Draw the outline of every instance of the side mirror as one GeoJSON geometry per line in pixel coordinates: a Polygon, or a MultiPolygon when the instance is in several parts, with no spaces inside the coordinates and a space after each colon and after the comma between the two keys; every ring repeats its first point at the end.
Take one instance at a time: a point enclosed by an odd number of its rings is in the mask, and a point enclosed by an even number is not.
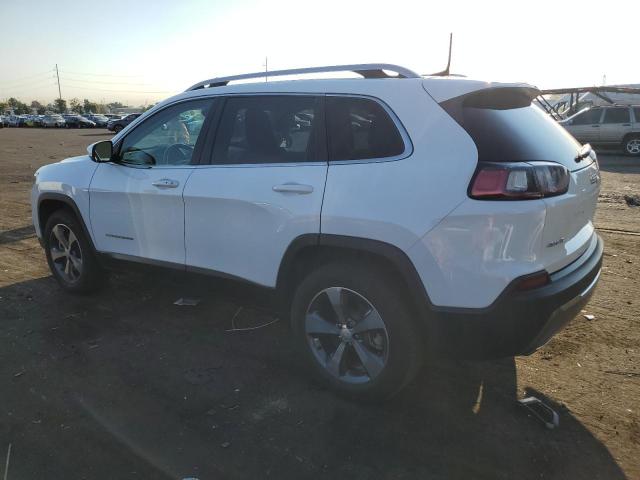
{"type": "Polygon", "coordinates": [[[110,140],[106,140],[95,143],[92,148],[91,157],[93,161],[100,163],[108,162],[111,161],[113,154],[113,145],[110,140]]]}

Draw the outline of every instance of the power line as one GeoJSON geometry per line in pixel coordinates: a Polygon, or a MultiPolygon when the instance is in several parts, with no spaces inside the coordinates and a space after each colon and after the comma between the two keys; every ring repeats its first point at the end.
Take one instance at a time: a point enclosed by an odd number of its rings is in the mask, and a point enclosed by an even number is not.
{"type": "Polygon", "coordinates": [[[54,78],[54,74],[48,73],[49,74],[38,76],[40,77],[34,77],[28,80],[9,82],[0,83],[0,88],[9,88],[13,86],[22,86],[27,85],[32,83],[36,83],[49,78],[54,78]]]}
{"type": "Polygon", "coordinates": [[[112,89],[105,89],[97,88],[81,87],[72,85],[68,85],[70,89],[76,89],[90,91],[118,92],[124,94],[135,94],[139,93],[144,94],[169,94],[175,92],[167,91],[140,91],[134,90],[112,89]]]}
{"type": "Polygon", "coordinates": [[[18,83],[37,77],[41,77],[46,75],[50,75],[54,71],[52,70],[48,70],[48,71],[17,78],[18,79],[6,80],[5,80],[1,82],[0,83],[6,84],[7,83],[11,84],[18,83]]]}
{"type": "Polygon", "coordinates": [[[121,75],[109,74],[95,73],[81,72],[65,70],[59,70],[63,73],[67,73],[76,75],[87,76],[100,76],[109,77],[130,78],[141,77],[144,75],[121,75]]]}
{"type": "Polygon", "coordinates": [[[87,84],[98,84],[121,85],[144,86],[151,85],[148,83],[141,83],[119,82],[100,81],[96,80],[86,80],[73,78],[64,76],[62,80],[75,82],[87,84]]]}

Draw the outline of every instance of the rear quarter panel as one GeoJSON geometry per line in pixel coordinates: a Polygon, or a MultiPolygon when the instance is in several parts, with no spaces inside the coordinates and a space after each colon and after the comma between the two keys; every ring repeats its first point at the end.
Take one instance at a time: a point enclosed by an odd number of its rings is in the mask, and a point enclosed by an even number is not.
{"type": "Polygon", "coordinates": [[[381,99],[396,114],[411,140],[413,150],[410,156],[396,161],[358,161],[330,164],[322,212],[321,233],[352,236],[378,240],[391,244],[407,252],[412,246],[466,198],[467,185],[476,167],[477,151],[474,143],[466,133],[424,90],[421,83],[408,81],[400,89],[375,89],[375,82],[365,94],[381,99]]]}

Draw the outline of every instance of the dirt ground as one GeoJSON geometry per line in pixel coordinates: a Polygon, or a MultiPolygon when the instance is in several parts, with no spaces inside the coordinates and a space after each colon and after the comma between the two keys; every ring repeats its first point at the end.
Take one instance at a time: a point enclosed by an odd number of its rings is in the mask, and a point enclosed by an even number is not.
{"type": "Polygon", "coordinates": [[[281,322],[250,332],[227,332],[234,327],[257,325],[275,319],[262,292],[210,280],[142,273],[117,274],[103,292],[82,298],[63,294],[51,277],[32,228],[28,195],[36,167],[82,153],[88,143],[109,137],[105,130],[1,129],[0,134],[0,473],[10,445],[8,479],[225,479],[229,478],[470,479],[639,479],[640,470],[640,208],[626,205],[624,194],[640,194],[640,160],[600,152],[603,186],[596,222],[607,248],[601,282],[585,313],[596,316],[591,322],[580,315],[542,350],[529,357],[490,362],[432,361],[415,383],[384,405],[363,405],[341,399],[310,382],[291,349],[288,328],[281,322]],[[515,403],[526,391],[545,399],[560,412],[560,428],[550,431],[515,403]],[[173,301],[182,296],[202,298],[196,307],[174,306],[173,301]]]}

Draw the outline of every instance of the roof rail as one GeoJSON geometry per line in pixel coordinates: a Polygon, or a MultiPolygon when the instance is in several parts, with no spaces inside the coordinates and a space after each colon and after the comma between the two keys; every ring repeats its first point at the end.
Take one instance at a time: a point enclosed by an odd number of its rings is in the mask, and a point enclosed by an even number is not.
{"type": "Polygon", "coordinates": [[[350,71],[361,75],[365,78],[421,78],[420,75],[404,67],[391,64],[355,64],[351,65],[346,65],[314,67],[274,71],[264,72],[266,71],[231,76],[214,78],[202,81],[188,88],[186,92],[203,88],[225,86],[231,81],[258,78],[315,73],[350,71]],[[397,72],[397,76],[386,75],[385,71],[397,72]]]}

